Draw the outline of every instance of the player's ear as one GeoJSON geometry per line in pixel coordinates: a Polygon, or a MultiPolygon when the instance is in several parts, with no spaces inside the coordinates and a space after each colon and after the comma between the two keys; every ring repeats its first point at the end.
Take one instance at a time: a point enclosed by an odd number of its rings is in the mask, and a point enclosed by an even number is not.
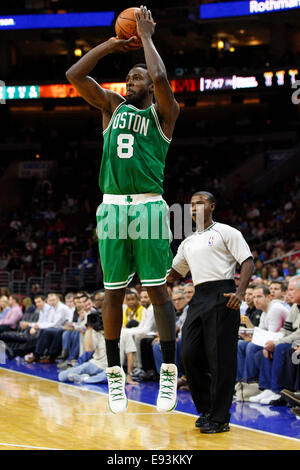
{"type": "Polygon", "coordinates": [[[149,87],[149,91],[150,93],[154,93],[154,85],[152,82],[149,87]]]}

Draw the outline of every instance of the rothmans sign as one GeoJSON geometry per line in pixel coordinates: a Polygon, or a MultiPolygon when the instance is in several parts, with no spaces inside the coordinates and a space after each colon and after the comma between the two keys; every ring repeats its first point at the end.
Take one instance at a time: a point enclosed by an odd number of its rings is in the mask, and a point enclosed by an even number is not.
{"type": "Polygon", "coordinates": [[[228,17],[245,16],[268,13],[287,11],[287,10],[300,8],[300,0],[266,0],[264,1],[251,0],[247,1],[240,1],[221,3],[204,4],[200,6],[200,19],[208,19],[228,17]]]}

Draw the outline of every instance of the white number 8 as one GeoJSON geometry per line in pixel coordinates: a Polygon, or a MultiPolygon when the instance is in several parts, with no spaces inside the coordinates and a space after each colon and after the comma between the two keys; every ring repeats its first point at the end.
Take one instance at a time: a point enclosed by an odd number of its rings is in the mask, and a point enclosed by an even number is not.
{"type": "Polygon", "coordinates": [[[118,145],[117,150],[117,154],[119,158],[130,158],[134,155],[133,154],[134,136],[130,134],[119,134],[118,137],[117,141],[118,145]]]}

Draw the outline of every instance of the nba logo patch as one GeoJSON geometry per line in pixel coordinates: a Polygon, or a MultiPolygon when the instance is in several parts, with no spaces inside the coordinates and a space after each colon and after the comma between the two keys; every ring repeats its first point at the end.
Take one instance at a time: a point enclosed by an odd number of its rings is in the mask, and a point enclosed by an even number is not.
{"type": "Polygon", "coordinates": [[[211,247],[213,246],[214,242],[214,236],[210,236],[208,242],[208,246],[211,247]]]}

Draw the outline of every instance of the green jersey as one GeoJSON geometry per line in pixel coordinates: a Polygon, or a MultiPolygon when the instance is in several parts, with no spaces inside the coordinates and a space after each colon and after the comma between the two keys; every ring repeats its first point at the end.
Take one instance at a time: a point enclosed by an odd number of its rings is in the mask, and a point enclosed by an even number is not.
{"type": "Polygon", "coordinates": [[[161,128],[154,104],[146,109],[139,109],[123,101],[115,110],[108,126],[103,133],[104,142],[99,181],[100,190],[105,194],[124,195],[150,193],[163,194],[163,186],[165,159],[171,140],[165,136],[161,128]]]}

